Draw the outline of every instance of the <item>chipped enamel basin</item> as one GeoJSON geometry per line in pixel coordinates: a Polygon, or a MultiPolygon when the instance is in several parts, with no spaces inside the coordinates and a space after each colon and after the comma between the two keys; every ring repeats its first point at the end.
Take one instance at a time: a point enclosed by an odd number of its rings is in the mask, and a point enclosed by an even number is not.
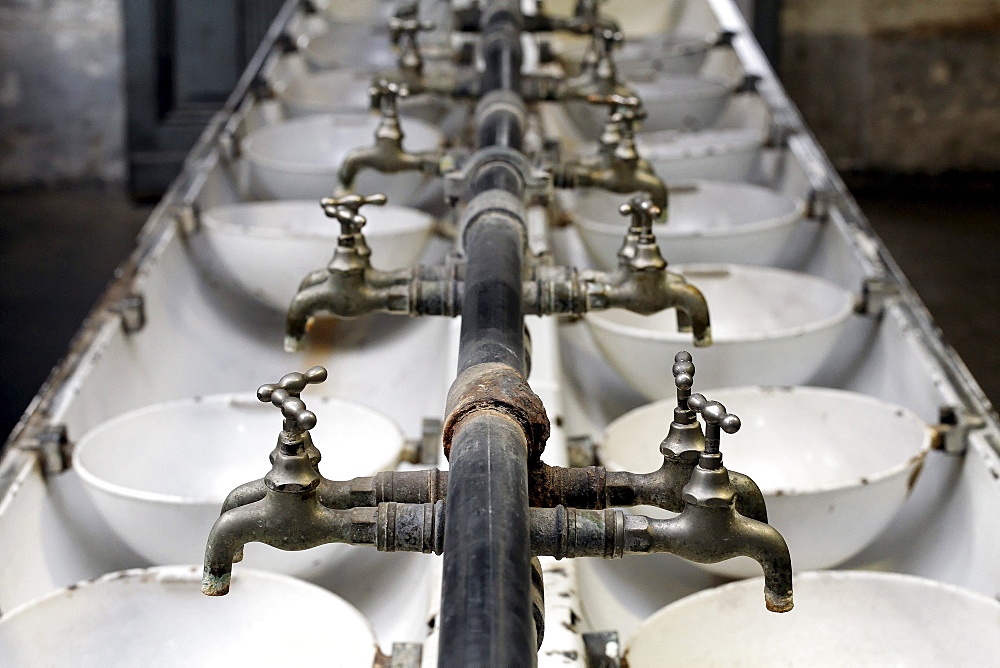
{"type": "MultiPolygon", "coordinates": [[[[706,396],[722,403],[742,420],[742,428],[734,435],[723,435],[721,446],[725,466],[750,476],[761,489],[767,505],[769,521],[786,539],[795,570],[813,570],[833,567],[854,556],[881,534],[910,495],[932,441],[932,432],[927,423],[906,408],[874,397],[849,391],[814,387],[746,387],[706,391],[706,396]]],[[[639,407],[614,421],[606,428],[601,447],[602,458],[612,469],[645,472],[657,469],[663,461],[657,446],[667,433],[677,400],[667,399],[639,407]]],[[[711,572],[730,577],[760,576],[760,566],[749,558],[739,557],[715,564],[697,564],[711,572]]],[[[694,351],[696,391],[702,388],[699,351],[694,351]]]]}
{"type": "Polygon", "coordinates": [[[237,567],[232,578],[231,594],[211,600],[200,592],[201,566],[173,566],[122,571],[55,591],[7,612],[0,618],[0,664],[7,666],[100,666],[130,668],[137,666],[284,665],[292,655],[299,661],[319,665],[335,657],[339,665],[352,666],[371,665],[377,646],[373,630],[363,615],[350,604],[327,590],[291,577],[237,567]],[[303,620],[322,620],[322,633],[284,633],[290,609],[303,620]]]}
{"type": "MultiPolygon", "coordinates": [[[[240,143],[246,170],[244,191],[250,198],[261,200],[290,199],[317,199],[332,195],[339,184],[337,174],[343,160],[352,149],[372,146],[379,119],[374,113],[344,113],[311,116],[279,123],[253,131],[240,143]]],[[[358,174],[355,191],[362,194],[385,193],[392,204],[406,205],[431,178],[417,171],[386,175],[366,168],[358,174]]],[[[416,153],[437,149],[443,144],[443,135],[434,127],[416,119],[403,119],[404,149],[416,153]]]]}
{"type": "MultiPolygon", "coordinates": [[[[736,262],[755,265],[770,265],[776,263],[795,232],[795,223],[802,219],[805,208],[804,202],[767,188],[750,184],[707,181],[691,181],[670,186],[667,224],[655,225],[654,230],[663,255],[668,262],[694,263],[709,262],[736,262]]],[[[617,257],[630,221],[618,213],[618,207],[627,200],[627,196],[598,190],[588,190],[576,198],[571,210],[585,246],[600,268],[610,270],[617,266],[617,257]]]]}
{"type": "MultiPolygon", "coordinates": [[[[216,276],[271,307],[284,312],[296,293],[299,284],[308,272],[325,267],[333,255],[341,225],[326,216],[315,200],[283,201],[273,202],[251,202],[215,207],[203,212],[200,231],[205,243],[195,246],[196,253],[216,276]]],[[[364,228],[365,237],[372,251],[371,262],[377,269],[390,270],[412,266],[418,261],[433,228],[433,217],[423,212],[407,207],[387,205],[365,207],[362,212],[368,221],[364,228]]]]}
{"type": "MultiPolygon", "coordinates": [[[[808,384],[832,351],[854,307],[854,294],[829,281],[806,274],[775,268],[728,264],[702,264],[698,265],[670,265],[670,270],[681,274],[704,294],[709,307],[714,345],[694,350],[698,374],[698,387],[703,389],[756,384],[793,385],[808,384]]],[[[603,355],[628,383],[652,400],[674,395],[671,368],[676,351],[692,347],[692,334],[678,332],[674,308],[647,317],[620,309],[588,313],[584,319],[603,355]]]]}
{"type": "Polygon", "coordinates": [[[624,656],[631,668],[663,667],[666,656],[672,665],[744,667],[769,666],[979,666],[996,665],[1000,636],[1000,602],[963,588],[919,577],[894,573],[856,571],[802,572],[794,577],[795,609],[782,615],[765,611],[761,579],[746,580],[693,594],[663,608],[647,619],[626,642],[624,656]],[[717,630],[708,641],[703,633],[684,632],[694,622],[717,630]]]}
{"type": "MultiPolygon", "coordinates": [[[[87,432],[74,448],[73,465],[98,511],[125,543],[155,565],[202,562],[208,535],[230,490],[244,483],[261,478],[269,471],[268,455],[275,446],[281,427],[281,415],[274,406],[262,403],[252,394],[222,394],[155,404],[120,415],[87,432]]],[[[356,403],[334,398],[312,396],[304,399],[319,421],[311,432],[315,445],[329,457],[319,466],[331,478],[344,480],[394,468],[404,441],[402,431],[388,416],[356,403]]],[[[244,562],[248,567],[312,576],[326,571],[353,548],[332,544],[300,552],[286,552],[258,543],[247,544],[244,562]]]]}

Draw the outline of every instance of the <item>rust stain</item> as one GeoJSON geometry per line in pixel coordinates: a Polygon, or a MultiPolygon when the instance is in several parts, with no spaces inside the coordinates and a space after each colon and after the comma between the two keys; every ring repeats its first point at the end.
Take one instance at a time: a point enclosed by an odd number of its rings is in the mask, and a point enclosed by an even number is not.
{"type": "Polygon", "coordinates": [[[506,414],[518,422],[524,431],[528,446],[530,460],[536,460],[540,457],[550,433],[550,424],[542,402],[519,373],[509,366],[496,363],[485,363],[473,366],[461,373],[454,381],[449,391],[447,406],[447,415],[442,434],[445,455],[449,457],[451,444],[457,425],[467,416],[478,411],[491,410],[506,414]]]}
{"type": "Polygon", "coordinates": [[[907,496],[911,493],[924,466],[926,459],[925,454],[920,454],[912,459],[911,462],[915,462],[915,466],[909,477],[907,484],[907,496]]]}

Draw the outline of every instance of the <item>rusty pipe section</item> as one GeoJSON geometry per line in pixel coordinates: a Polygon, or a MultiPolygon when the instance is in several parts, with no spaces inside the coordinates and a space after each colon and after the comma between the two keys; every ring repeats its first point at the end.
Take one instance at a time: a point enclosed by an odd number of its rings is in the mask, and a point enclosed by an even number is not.
{"type": "MultiPolygon", "coordinates": [[[[695,462],[674,459],[665,461],[661,469],[648,473],[609,471],[601,466],[578,468],[553,467],[538,460],[529,466],[529,502],[532,507],[550,508],[560,505],[582,509],[599,509],[643,505],[656,506],[672,512],[680,512],[683,508],[681,490],[690,479],[695,462]]],[[[361,507],[373,507],[386,502],[409,504],[434,503],[447,498],[448,472],[433,468],[411,471],[384,471],[374,476],[360,477],[344,481],[323,479],[317,490],[317,498],[324,507],[340,510],[361,507]]],[[[767,512],[763,496],[755,483],[745,475],[730,470],[731,481],[737,491],[736,508],[741,515],[763,522],[767,522],[767,512]]],[[[223,511],[264,497],[263,479],[240,486],[230,494],[223,511]]]]}
{"type": "MultiPolygon", "coordinates": [[[[665,458],[662,467],[650,473],[636,473],[624,471],[609,471],[601,466],[578,468],[553,467],[541,462],[529,470],[531,496],[530,500],[533,507],[548,508],[560,505],[582,509],[600,509],[643,505],[654,506],[673,512],[681,512],[684,508],[682,489],[690,480],[696,462],[665,458]]],[[[742,515],[763,522],[767,521],[766,504],[758,487],[748,476],[730,471],[731,480],[736,493],[736,511],[742,515]]]]}

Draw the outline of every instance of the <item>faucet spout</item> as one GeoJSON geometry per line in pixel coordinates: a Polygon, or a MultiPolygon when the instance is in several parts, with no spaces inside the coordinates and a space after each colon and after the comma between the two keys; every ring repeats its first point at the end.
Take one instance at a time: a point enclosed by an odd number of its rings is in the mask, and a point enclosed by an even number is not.
{"type": "Polygon", "coordinates": [[[315,491],[305,494],[275,492],[270,490],[265,499],[224,512],[216,522],[209,536],[205,558],[202,589],[206,595],[219,596],[228,593],[234,559],[246,543],[259,542],[284,550],[299,551],[334,542],[353,544],[375,544],[374,528],[377,508],[357,508],[346,510],[332,510],[319,503],[315,491]]]}
{"type": "Polygon", "coordinates": [[[378,109],[382,115],[375,133],[375,145],[352,150],[344,159],[338,172],[338,177],[342,189],[352,192],[357,175],[363,169],[372,169],[385,173],[397,173],[407,171],[420,171],[435,174],[439,172],[440,155],[433,151],[417,153],[410,153],[404,150],[402,143],[405,135],[400,127],[397,98],[410,94],[406,85],[383,78],[377,80],[369,91],[373,108],[378,109]]]}
{"type": "MultiPolygon", "coordinates": [[[[692,332],[695,346],[701,347],[710,346],[712,342],[711,328],[707,302],[702,292],[682,278],[678,280],[669,280],[667,290],[670,296],[669,301],[677,308],[679,329],[684,332],[687,328],[692,332]],[[682,313],[684,318],[683,327],[681,320],[682,313]]],[[[676,274],[670,275],[679,278],[676,274]]]]}
{"type": "Polygon", "coordinates": [[[668,552],[699,563],[714,563],[738,556],[748,556],[760,564],[764,574],[765,602],[768,610],[775,612],[788,612],[793,606],[791,558],[782,535],[769,525],[740,515],[731,508],[715,508],[688,506],[679,516],[668,519],[654,519],[636,515],[626,515],[625,520],[625,552],[668,552]]]}

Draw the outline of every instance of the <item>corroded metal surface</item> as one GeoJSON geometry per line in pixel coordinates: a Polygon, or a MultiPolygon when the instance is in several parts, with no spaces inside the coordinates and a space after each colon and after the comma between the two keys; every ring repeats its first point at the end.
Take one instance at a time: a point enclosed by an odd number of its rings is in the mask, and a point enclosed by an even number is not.
{"type": "Polygon", "coordinates": [[[444,426],[443,436],[444,452],[449,457],[453,437],[458,424],[471,414],[478,411],[498,411],[515,419],[522,427],[528,439],[529,459],[536,459],[541,455],[550,432],[550,424],[542,402],[521,375],[506,365],[495,363],[485,363],[469,367],[456,378],[449,392],[446,409],[447,415],[444,426]]]}

